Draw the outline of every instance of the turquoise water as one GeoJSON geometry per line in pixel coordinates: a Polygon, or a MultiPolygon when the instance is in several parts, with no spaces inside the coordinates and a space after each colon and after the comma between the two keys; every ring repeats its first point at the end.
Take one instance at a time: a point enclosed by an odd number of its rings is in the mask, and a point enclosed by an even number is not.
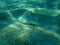
{"type": "Polygon", "coordinates": [[[60,45],[60,7],[59,4],[60,6],[60,1],[58,0],[0,0],[0,45],[60,45]]]}

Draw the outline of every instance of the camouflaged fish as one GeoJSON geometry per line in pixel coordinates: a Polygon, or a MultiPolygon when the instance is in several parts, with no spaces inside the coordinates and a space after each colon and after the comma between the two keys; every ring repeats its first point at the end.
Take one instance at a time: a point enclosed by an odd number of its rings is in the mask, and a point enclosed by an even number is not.
{"type": "Polygon", "coordinates": [[[60,45],[60,1],[58,0],[0,0],[0,45],[60,45]]]}

